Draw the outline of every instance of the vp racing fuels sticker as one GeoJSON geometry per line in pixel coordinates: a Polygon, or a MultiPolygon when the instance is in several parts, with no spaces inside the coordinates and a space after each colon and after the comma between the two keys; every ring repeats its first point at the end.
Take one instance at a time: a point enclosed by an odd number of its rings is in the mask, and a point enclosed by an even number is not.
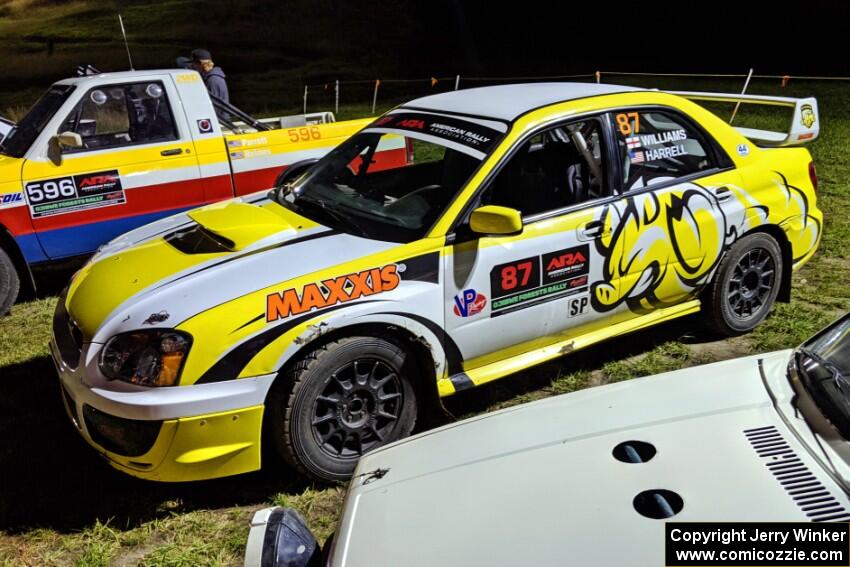
{"type": "Polygon", "coordinates": [[[458,143],[469,148],[486,154],[502,136],[501,132],[477,123],[453,117],[429,114],[406,112],[384,115],[368,126],[366,130],[375,128],[407,131],[431,135],[444,140],[458,143]]]}
{"type": "Polygon", "coordinates": [[[111,205],[122,204],[127,202],[117,169],[101,172],[30,182],[24,187],[32,218],[37,218],[111,205]]]}
{"type": "Polygon", "coordinates": [[[487,297],[483,294],[478,293],[475,289],[465,289],[461,294],[455,296],[453,311],[456,316],[463,317],[468,317],[480,313],[486,307],[487,301],[487,297]]]}
{"type": "Polygon", "coordinates": [[[398,287],[400,280],[395,263],[378,268],[374,268],[322,281],[306,284],[299,290],[292,288],[267,295],[266,321],[271,322],[315,309],[320,309],[339,303],[344,303],[368,296],[390,291],[398,287]]]}
{"type": "Polygon", "coordinates": [[[490,276],[492,301],[491,306],[491,317],[524,308],[536,304],[587,290],[589,269],[589,245],[584,244],[579,246],[560,250],[495,266],[491,271],[490,276]]]}

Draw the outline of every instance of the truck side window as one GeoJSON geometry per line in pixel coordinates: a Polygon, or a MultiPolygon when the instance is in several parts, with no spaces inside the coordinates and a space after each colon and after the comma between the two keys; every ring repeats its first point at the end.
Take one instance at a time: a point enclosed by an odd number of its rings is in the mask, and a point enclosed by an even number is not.
{"type": "Polygon", "coordinates": [[[626,191],[665,181],[682,177],[715,167],[705,139],[701,132],[682,119],[671,113],[656,111],[622,111],[613,114],[615,136],[617,141],[623,174],[623,187],[626,191]]]}
{"type": "Polygon", "coordinates": [[[84,147],[74,151],[84,151],[174,140],[178,138],[167,95],[161,83],[157,82],[145,82],[132,84],[97,87],[90,90],[70,114],[60,131],[72,131],[81,135],[84,147]]]}
{"type": "Polygon", "coordinates": [[[595,118],[558,126],[544,130],[523,143],[499,172],[482,197],[481,204],[504,206],[519,210],[526,217],[563,208],[607,195],[605,179],[604,153],[602,148],[603,140],[600,121],[595,118]]]}

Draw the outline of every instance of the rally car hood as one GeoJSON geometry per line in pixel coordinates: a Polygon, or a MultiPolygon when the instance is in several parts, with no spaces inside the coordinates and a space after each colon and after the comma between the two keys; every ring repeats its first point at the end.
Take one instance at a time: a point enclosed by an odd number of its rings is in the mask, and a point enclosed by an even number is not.
{"type": "Polygon", "coordinates": [[[806,515],[766,465],[778,458],[799,457],[816,477],[836,496],[839,492],[791,430],[785,426],[760,375],[760,363],[766,373],[784,373],[790,350],[759,357],[750,357],[577,392],[475,418],[401,441],[363,457],[354,477],[336,538],[333,565],[374,565],[663,565],[664,521],[643,516],[640,493],[660,488],[679,494],[684,504],[675,521],[708,521],[807,520],[806,515]],[[657,452],[642,463],[623,462],[615,458],[615,447],[630,440],[650,443],[657,452]],[[776,456],[759,445],[780,436],[790,452],[776,456]]]}
{"type": "Polygon", "coordinates": [[[80,328],[85,339],[102,343],[116,333],[157,326],[172,327],[205,310],[258,290],[387,249],[396,245],[337,232],[317,224],[267,200],[250,203],[232,200],[176,215],[128,233],[105,246],[72,280],[66,299],[67,312],[80,328]]]}

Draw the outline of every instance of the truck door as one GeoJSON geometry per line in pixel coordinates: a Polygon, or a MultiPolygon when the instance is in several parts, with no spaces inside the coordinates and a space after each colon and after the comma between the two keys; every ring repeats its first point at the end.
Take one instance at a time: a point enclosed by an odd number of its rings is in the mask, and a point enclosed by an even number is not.
{"type": "Polygon", "coordinates": [[[60,163],[47,159],[47,150],[32,152],[24,164],[22,173],[24,193],[36,233],[47,256],[52,259],[89,253],[116,236],[141,225],[202,203],[204,195],[196,153],[187,122],[180,108],[173,105],[179,98],[174,85],[163,76],[152,79],[90,87],[62,122],[57,132],[75,132],[81,136],[82,147],[63,149],[60,163]]]}

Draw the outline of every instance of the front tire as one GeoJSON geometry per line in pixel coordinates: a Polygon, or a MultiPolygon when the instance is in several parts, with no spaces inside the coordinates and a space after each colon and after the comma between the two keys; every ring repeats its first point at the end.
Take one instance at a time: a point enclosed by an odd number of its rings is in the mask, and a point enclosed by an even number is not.
{"type": "Polygon", "coordinates": [[[9,311],[17,298],[20,287],[20,282],[18,274],[11,259],[4,250],[0,247],[0,316],[6,315],[9,311]]]}
{"type": "Polygon", "coordinates": [[[406,352],[394,343],[376,337],[349,337],[328,343],[311,351],[298,360],[270,394],[267,409],[269,413],[268,436],[276,451],[286,462],[307,476],[322,481],[344,481],[350,477],[361,455],[367,451],[408,436],[415,425],[416,401],[414,389],[410,381],[402,372],[405,367],[406,352]]]}
{"type": "Polygon", "coordinates": [[[783,262],[780,247],[774,238],[765,233],[753,233],[742,238],[733,244],[722,260],[715,276],[704,296],[703,309],[707,324],[713,330],[723,335],[732,336],[748,332],[757,326],[769,313],[777,297],[782,279],[783,262]]]}

